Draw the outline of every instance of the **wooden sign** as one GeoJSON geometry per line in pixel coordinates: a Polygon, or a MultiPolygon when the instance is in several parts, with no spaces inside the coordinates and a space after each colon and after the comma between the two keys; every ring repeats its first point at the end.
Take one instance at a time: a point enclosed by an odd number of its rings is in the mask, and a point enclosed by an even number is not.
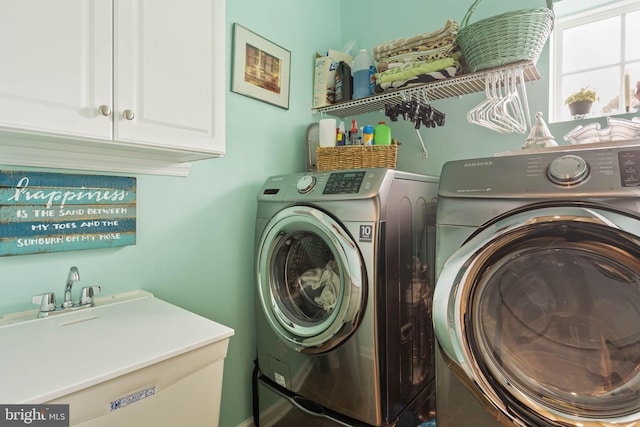
{"type": "Polygon", "coordinates": [[[0,256],[18,255],[126,246],[136,244],[136,178],[129,177],[13,171],[0,171],[0,256]]]}

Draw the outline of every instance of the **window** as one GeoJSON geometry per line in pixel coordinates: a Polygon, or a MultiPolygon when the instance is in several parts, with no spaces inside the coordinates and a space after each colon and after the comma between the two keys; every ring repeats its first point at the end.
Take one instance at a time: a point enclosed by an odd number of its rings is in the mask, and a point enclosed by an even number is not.
{"type": "Polygon", "coordinates": [[[555,4],[557,16],[552,41],[551,79],[550,116],[554,122],[574,119],[565,103],[568,96],[584,87],[595,90],[599,99],[594,102],[589,113],[584,117],[596,117],[614,114],[624,113],[628,102],[631,112],[639,112],[640,100],[633,97],[636,83],[640,84],[640,2],[627,0],[588,2],[581,0],[564,0],[555,4]],[[584,6],[590,4],[590,8],[586,11],[584,6]]]}

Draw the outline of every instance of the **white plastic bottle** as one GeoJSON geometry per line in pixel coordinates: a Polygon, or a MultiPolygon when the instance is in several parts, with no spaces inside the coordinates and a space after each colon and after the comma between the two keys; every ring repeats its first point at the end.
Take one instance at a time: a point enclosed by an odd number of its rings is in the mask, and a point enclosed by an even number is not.
{"type": "Polygon", "coordinates": [[[376,70],[373,61],[371,57],[366,49],[361,49],[358,54],[354,59],[351,66],[353,79],[353,94],[352,99],[357,99],[372,95],[375,84],[375,74],[376,70]]]}

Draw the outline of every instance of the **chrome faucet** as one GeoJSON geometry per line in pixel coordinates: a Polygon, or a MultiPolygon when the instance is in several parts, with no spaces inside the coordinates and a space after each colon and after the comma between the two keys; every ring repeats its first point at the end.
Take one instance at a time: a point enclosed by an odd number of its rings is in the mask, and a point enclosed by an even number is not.
{"type": "Polygon", "coordinates": [[[75,282],[80,280],[79,272],[78,267],[72,266],[69,271],[65,288],[64,295],[64,299],[62,303],[62,308],[69,308],[73,307],[74,303],[72,299],[72,287],[75,282]]]}
{"type": "Polygon", "coordinates": [[[72,310],[76,310],[95,306],[94,299],[95,295],[100,292],[101,286],[91,286],[83,287],[78,302],[74,303],[72,296],[72,289],[75,282],[80,281],[79,269],[73,265],[69,271],[64,292],[64,299],[60,306],[56,306],[56,301],[55,294],[52,292],[32,296],[32,303],[40,306],[38,317],[44,317],[72,310]]]}

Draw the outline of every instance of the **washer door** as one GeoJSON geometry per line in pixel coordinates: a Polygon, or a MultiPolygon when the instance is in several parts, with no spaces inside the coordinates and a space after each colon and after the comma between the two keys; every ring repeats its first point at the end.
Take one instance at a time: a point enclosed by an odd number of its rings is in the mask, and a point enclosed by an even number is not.
{"type": "Polygon", "coordinates": [[[366,277],[364,264],[355,242],[344,228],[330,216],[320,210],[305,206],[294,206],[278,212],[267,224],[260,239],[257,255],[258,295],[262,308],[271,327],[288,344],[300,352],[319,353],[330,350],[346,339],[358,326],[365,302],[366,277]]]}
{"type": "Polygon", "coordinates": [[[518,426],[598,426],[609,425],[640,426],[640,220],[631,214],[603,207],[589,206],[542,207],[538,206],[503,217],[484,227],[461,247],[445,264],[437,282],[434,301],[434,323],[438,340],[444,353],[454,363],[454,369],[464,382],[496,410],[518,426]]]}

